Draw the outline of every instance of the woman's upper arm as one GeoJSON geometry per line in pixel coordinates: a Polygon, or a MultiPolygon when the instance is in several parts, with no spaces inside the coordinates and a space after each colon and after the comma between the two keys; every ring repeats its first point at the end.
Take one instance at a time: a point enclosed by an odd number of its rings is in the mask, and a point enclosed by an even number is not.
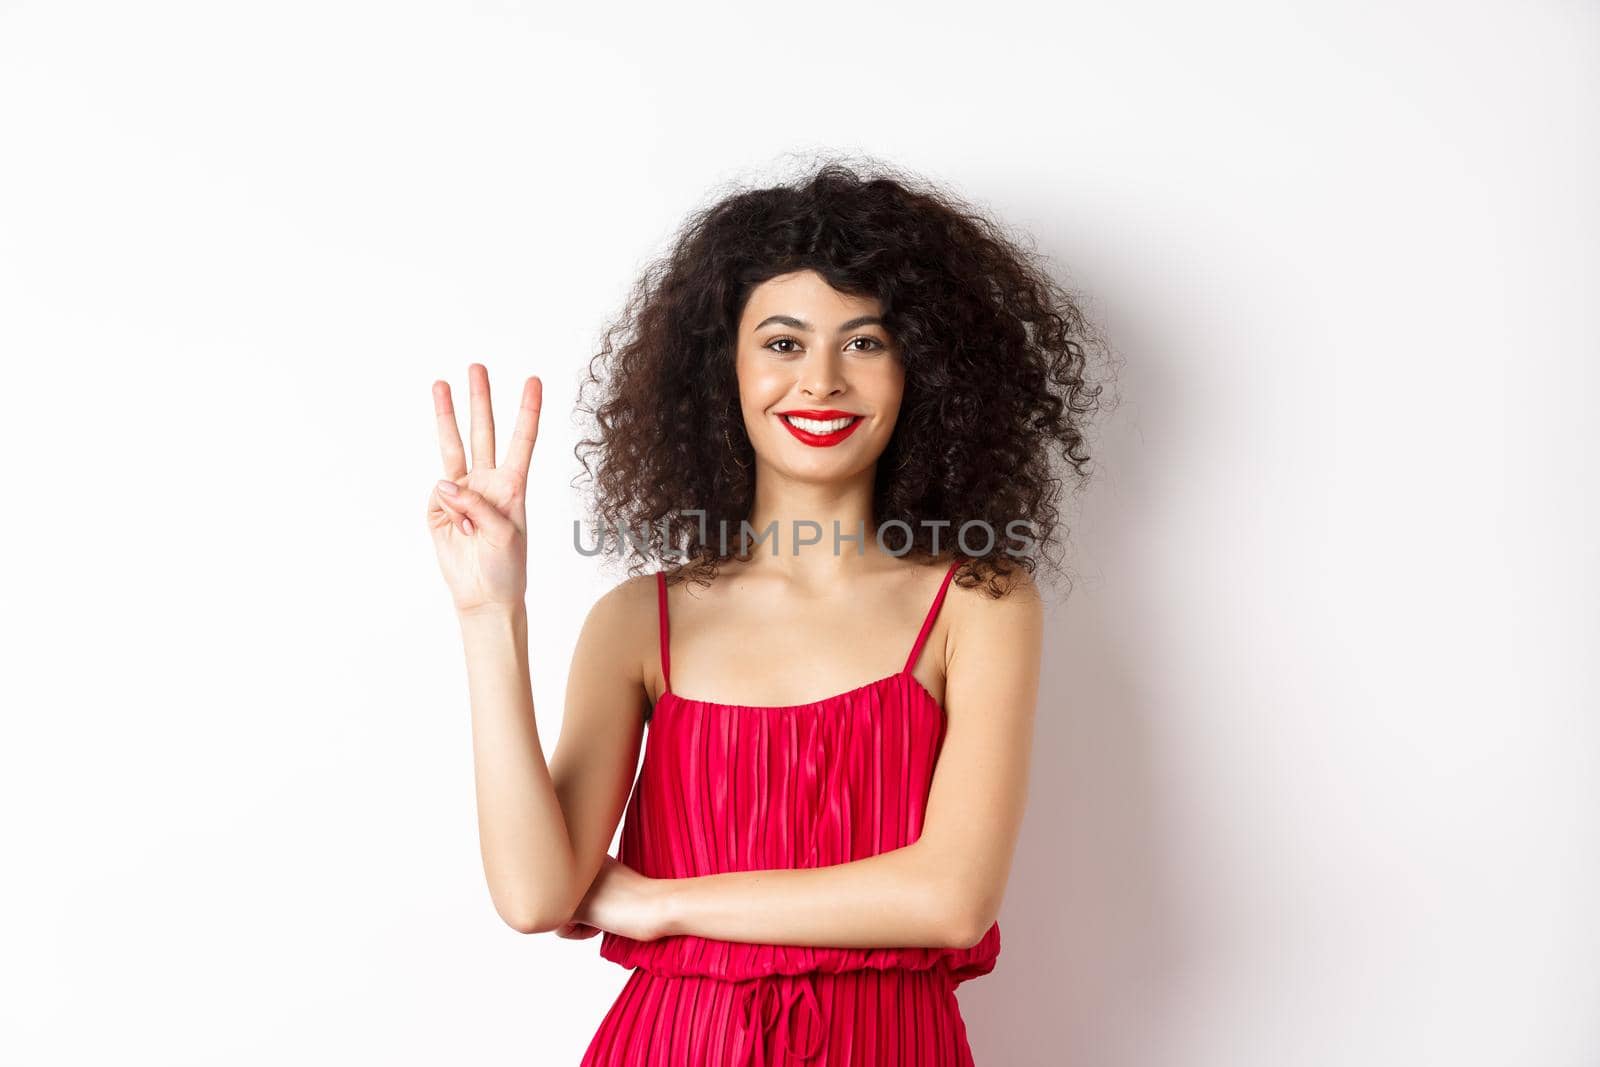
{"type": "Polygon", "coordinates": [[[952,620],[945,690],[946,732],[931,786],[919,847],[928,848],[950,880],[947,886],[957,912],[955,920],[976,942],[997,918],[1026,804],[1043,637],[1043,603],[1030,575],[1020,570],[1005,595],[997,599],[980,589],[951,588],[962,601],[952,620]]]}
{"type": "Polygon", "coordinates": [[[550,769],[553,788],[564,815],[574,853],[576,906],[600,869],[630,794],[642,742],[644,715],[649,701],[644,685],[644,657],[640,654],[647,640],[653,648],[655,631],[654,578],[651,574],[648,589],[641,578],[627,579],[603,595],[589,612],[579,635],[568,676],[564,714],[550,769]]]}

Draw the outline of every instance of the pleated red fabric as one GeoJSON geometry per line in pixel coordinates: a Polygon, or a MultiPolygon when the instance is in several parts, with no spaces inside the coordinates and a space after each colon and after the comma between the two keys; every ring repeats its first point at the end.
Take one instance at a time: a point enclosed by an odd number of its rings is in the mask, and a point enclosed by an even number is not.
{"type": "MultiPolygon", "coordinates": [[[[900,672],[822,700],[783,706],[732,705],[681,697],[671,691],[666,583],[658,573],[661,663],[666,687],[650,717],[642,766],[625,814],[618,859],[649,877],[673,879],[733,871],[830,866],[902,847],[919,838],[934,769],[945,732],[944,709],[911,673],[962,558],[951,563],[900,672]]],[[[1001,944],[997,921],[974,946],[959,949],[922,947],[836,948],[733,942],[682,934],[645,942],[603,932],[600,955],[633,971],[586,1050],[582,1067],[736,1067],[804,1062],[811,1067],[925,1065],[929,1067],[971,1067],[972,1059],[954,988],[993,969],[1001,944]]]]}

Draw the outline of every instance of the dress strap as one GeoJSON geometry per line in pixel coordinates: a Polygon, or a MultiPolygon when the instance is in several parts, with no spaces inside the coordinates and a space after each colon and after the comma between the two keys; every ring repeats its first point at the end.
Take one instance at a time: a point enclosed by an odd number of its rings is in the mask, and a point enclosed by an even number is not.
{"type": "Polygon", "coordinates": [[[659,641],[660,659],[664,682],[664,693],[671,691],[670,680],[670,665],[669,642],[670,631],[668,614],[667,587],[664,572],[657,571],[659,617],[659,641]]]}
{"type": "Polygon", "coordinates": [[[945,575],[902,670],[902,674],[908,674],[913,670],[924,644],[937,616],[949,585],[956,571],[965,559],[959,553],[952,562],[945,575]]]}

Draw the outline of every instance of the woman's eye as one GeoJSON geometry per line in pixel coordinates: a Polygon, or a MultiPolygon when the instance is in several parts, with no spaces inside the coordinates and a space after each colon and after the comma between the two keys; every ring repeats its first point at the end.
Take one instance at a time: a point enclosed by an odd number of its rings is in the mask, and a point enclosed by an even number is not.
{"type": "MultiPolygon", "coordinates": [[[[788,354],[799,350],[798,342],[790,338],[780,337],[768,342],[764,347],[784,354],[788,354]],[[795,346],[785,348],[777,346],[795,346]]],[[[847,344],[847,349],[856,346],[858,342],[865,342],[867,347],[854,347],[853,351],[871,351],[886,347],[883,343],[875,338],[863,336],[851,339],[847,344]]]]}

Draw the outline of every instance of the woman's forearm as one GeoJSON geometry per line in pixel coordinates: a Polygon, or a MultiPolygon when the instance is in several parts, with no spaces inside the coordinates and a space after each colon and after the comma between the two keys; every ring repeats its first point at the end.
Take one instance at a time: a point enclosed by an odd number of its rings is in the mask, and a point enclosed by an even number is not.
{"type": "Polygon", "coordinates": [[[980,938],[962,896],[925,853],[914,844],[874,856],[826,867],[735,872],[658,881],[663,932],[727,940],[792,945],[844,947],[965,947],[980,938]]]}
{"type": "Polygon", "coordinates": [[[492,899],[499,915],[516,929],[529,932],[552,928],[570,914],[577,898],[574,889],[575,854],[538,736],[529,675],[526,608],[519,606],[460,615],[470,692],[476,795],[481,854],[492,899]]]}

